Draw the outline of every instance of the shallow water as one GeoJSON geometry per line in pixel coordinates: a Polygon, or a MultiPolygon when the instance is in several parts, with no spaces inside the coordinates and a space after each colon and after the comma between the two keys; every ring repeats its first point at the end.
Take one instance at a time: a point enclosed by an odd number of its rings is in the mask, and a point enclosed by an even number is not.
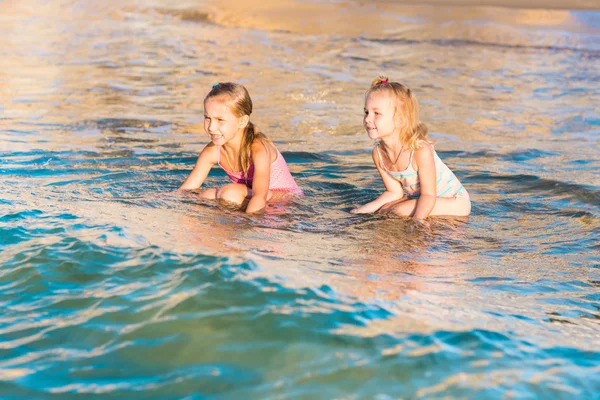
{"type": "MultiPolygon", "coordinates": [[[[266,1],[252,7],[241,2],[224,6],[202,1],[170,2],[0,1],[0,179],[0,397],[5,398],[250,398],[600,398],[600,149],[600,14],[596,11],[559,11],[400,5],[396,3],[304,2],[266,1]],[[361,128],[362,96],[371,79],[383,72],[415,89],[439,154],[470,191],[474,210],[468,219],[434,219],[427,231],[401,219],[350,215],[348,210],[375,197],[382,186],[370,159],[371,144],[361,128]],[[200,129],[202,99],[215,81],[237,80],[248,86],[255,104],[254,121],[277,143],[306,196],[284,206],[269,207],[264,216],[247,216],[195,198],[171,194],[186,177],[207,139],[200,129]]],[[[225,174],[213,169],[208,185],[225,183],[225,174]]]]}

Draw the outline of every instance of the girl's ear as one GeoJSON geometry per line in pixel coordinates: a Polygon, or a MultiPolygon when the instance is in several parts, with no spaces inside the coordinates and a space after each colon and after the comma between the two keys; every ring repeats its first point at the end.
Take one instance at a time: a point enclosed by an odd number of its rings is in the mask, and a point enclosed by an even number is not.
{"type": "Polygon", "coordinates": [[[394,117],[394,126],[397,128],[401,128],[404,124],[404,120],[401,115],[398,115],[394,117]]]}
{"type": "Polygon", "coordinates": [[[244,128],[248,125],[249,120],[249,116],[247,115],[245,115],[240,118],[240,120],[239,127],[243,129],[244,128]]]}

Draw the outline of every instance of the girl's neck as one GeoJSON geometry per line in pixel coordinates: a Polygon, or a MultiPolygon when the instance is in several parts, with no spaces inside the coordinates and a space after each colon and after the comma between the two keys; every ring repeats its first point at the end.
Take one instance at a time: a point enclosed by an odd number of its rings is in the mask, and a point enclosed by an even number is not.
{"type": "Polygon", "coordinates": [[[406,149],[406,145],[405,147],[399,138],[400,137],[395,137],[391,138],[381,138],[381,142],[386,152],[396,154],[400,153],[403,149],[406,149]]]}
{"type": "Polygon", "coordinates": [[[237,135],[233,139],[223,144],[222,146],[224,153],[225,158],[228,164],[228,169],[233,172],[243,171],[243,168],[241,166],[241,156],[240,152],[241,146],[241,139],[238,139],[238,137],[243,137],[243,135],[237,135]]]}
{"type": "Polygon", "coordinates": [[[243,135],[243,131],[242,131],[233,138],[222,145],[223,149],[229,153],[231,154],[232,153],[236,155],[239,154],[242,144],[243,135]]]}

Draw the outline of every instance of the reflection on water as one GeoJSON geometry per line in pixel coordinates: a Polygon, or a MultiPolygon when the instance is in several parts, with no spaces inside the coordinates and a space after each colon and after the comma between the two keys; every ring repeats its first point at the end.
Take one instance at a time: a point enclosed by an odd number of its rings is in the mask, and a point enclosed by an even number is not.
{"type": "MultiPolygon", "coordinates": [[[[259,4],[188,1],[117,2],[63,1],[46,3],[32,0],[0,2],[0,33],[3,38],[0,67],[0,302],[0,398],[68,397],[78,392],[123,398],[277,397],[336,398],[498,398],[502,397],[591,398],[598,392],[600,299],[598,295],[600,258],[599,47],[600,20],[596,11],[534,10],[470,7],[417,6],[381,1],[376,3],[263,1],[259,4]],[[467,219],[434,219],[427,230],[405,220],[347,213],[350,209],[375,197],[382,187],[369,155],[371,144],[361,129],[362,96],[370,80],[381,72],[404,82],[416,92],[439,153],[473,195],[473,214],[467,219]],[[306,195],[289,204],[270,207],[261,216],[247,216],[195,197],[174,195],[207,140],[202,131],[202,100],[214,81],[238,80],[248,86],[255,104],[254,120],[278,145],[306,195]]],[[[227,179],[222,171],[213,170],[207,184],[215,186],[227,179]]]]}

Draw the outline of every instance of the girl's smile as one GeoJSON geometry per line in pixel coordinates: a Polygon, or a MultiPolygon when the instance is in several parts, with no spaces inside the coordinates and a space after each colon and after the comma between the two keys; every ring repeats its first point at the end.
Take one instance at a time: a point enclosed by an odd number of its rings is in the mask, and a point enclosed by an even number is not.
{"type": "Polygon", "coordinates": [[[209,133],[209,135],[211,139],[211,141],[215,142],[222,138],[224,136],[221,134],[215,134],[209,133]]]}

